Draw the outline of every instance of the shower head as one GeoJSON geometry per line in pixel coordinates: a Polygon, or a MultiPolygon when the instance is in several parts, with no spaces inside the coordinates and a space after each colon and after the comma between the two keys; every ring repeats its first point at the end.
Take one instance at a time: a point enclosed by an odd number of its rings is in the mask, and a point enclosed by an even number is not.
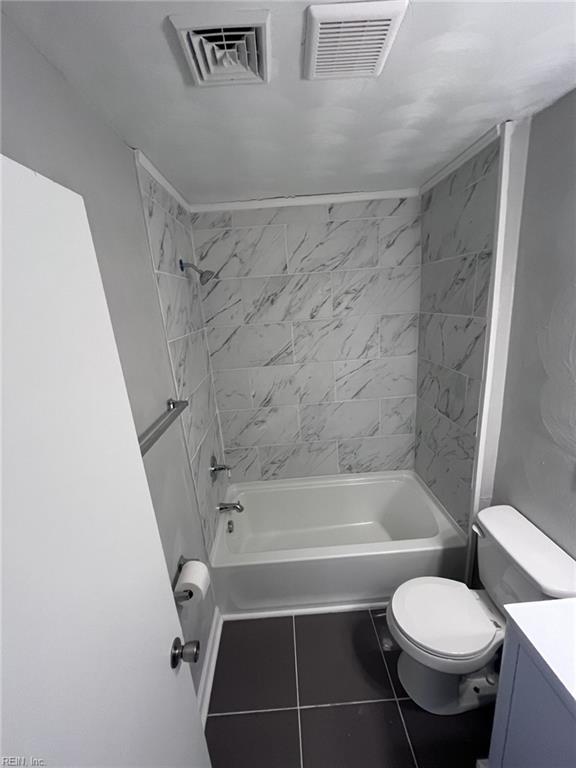
{"type": "Polygon", "coordinates": [[[180,269],[183,273],[186,269],[191,269],[197,272],[200,276],[200,281],[201,285],[206,285],[215,275],[214,271],[206,270],[200,270],[197,266],[190,262],[184,262],[183,260],[179,260],[180,269]]]}
{"type": "Polygon", "coordinates": [[[206,284],[215,276],[214,272],[209,270],[205,270],[200,272],[200,281],[201,285],[205,285],[206,284]]]}

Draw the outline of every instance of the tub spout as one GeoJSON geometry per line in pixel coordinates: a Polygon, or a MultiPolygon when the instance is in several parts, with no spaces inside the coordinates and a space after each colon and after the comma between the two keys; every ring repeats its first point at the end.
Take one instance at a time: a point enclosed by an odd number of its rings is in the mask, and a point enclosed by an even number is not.
{"type": "Polygon", "coordinates": [[[217,510],[221,512],[225,512],[234,511],[240,513],[244,511],[244,506],[239,502],[233,502],[231,503],[221,503],[217,505],[217,510]]]}

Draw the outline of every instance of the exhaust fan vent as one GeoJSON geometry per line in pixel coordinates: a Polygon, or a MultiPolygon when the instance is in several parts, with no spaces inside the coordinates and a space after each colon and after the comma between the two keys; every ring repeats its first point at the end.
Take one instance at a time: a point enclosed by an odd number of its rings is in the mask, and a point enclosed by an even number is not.
{"type": "Polygon", "coordinates": [[[209,86],[239,84],[256,84],[268,82],[269,30],[269,13],[256,11],[242,16],[242,24],[230,23],[230,18],[224,23],[212,23],[189,25],[190,18],[182,16],[171,16],[170,20],[176,30],[195,84],[201,86],[209,86]]]}
{"type": "Polygon", "coordinates": [[[408,0],[381,0],[373,2],[343,3],[309,6],[307,22],[305,77],[309,79],[329,79],[359,77],[376,77],[380,74],[407,7],[408,0]]]}

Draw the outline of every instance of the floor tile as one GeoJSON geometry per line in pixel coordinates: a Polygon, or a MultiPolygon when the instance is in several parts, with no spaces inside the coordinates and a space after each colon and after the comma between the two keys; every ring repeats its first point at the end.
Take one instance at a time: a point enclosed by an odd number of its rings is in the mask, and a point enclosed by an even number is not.
{"type": "Polygon", "coordinates": [[[418,764],[420,768],[475,768],[477,759],[486,758],[488,754],[494,710],[493,706],[484,707],[458,715],[450,716],[433,715],[423,710],[411,701],[402,701],[400,704],[418,764]]]}
{"type": "Polygon", "coordinates": [[[401,652],[397,645],[396,641],[392,638],[387,622],[385,609],[371,610],[374,623],[384,657],[396,696],[399,697],[405,697],[408,695],[405,690],[400,681],[397,670],[398,659],[401,652]]]}
{"type": "Polygon", "coordinates": [[[210,702],[210,712],[236,712],[297,706],[292,616],[268,619],[228,621],[224,623],[210,702]]]}
{"type": "Polygon", "coordinates": [[[301,710],[303,761],[303,768],[414,768],[411,752],[395,701],[381,703],[319,707],[301,710]]]}
{"type": "Polygon", "coordinates": [[[300,750],[298,716],[296,709],[283,711],[238,715],[209,716],[207,721],[206,736],[212,764],[212,768],[300,768],[300,750]]]}
{"type": "Polygon", "coordinates": [[[387,614],[386,607],[382,609],[375,609],[371,610],[371,613],[375,628],[379,638],[381,647],[384,651],[397,650],[399,646],[392,636],[387,623],[387,614]]]}
{"type": "Polygon", "coordinates": [[[398,673],[398,660],[402,651],[396,650],[392,651],[384,652],[384,657],[396,696],[399,698],[406,698],[408,695],[401,682],[398,673]]]}
{"type": "Polygon", "coordinates": [[[300,701],[301,705],[359,701],[392,698],[394,694],[380,651],[368,610],[358,612],[296,616],[296,639],[300,701]]]}

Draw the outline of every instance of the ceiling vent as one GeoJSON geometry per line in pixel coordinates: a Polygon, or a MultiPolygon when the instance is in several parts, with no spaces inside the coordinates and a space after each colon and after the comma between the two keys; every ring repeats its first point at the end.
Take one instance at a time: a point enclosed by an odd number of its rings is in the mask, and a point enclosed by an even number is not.
{"type": "Polygon", "coordinates": [[[268,11],[257,11],[228,13],[224,24],[221,10],[217,16],[204,14],[192,24],[190,16],[170,16],[170,21],[176,30],[195,84],[199,86],[210,86],[240,84],[259,84],[269,82],[269,19],[270,15],[268,11]]]}
{"type": "Polygon", "coordinates": [[[307,11],[305,77],[309,79],[323,79],[377,77],[381,72],[407,7],[409,0],[382,0],[373,2],[342,3],[310,6],[307,11]]]}

